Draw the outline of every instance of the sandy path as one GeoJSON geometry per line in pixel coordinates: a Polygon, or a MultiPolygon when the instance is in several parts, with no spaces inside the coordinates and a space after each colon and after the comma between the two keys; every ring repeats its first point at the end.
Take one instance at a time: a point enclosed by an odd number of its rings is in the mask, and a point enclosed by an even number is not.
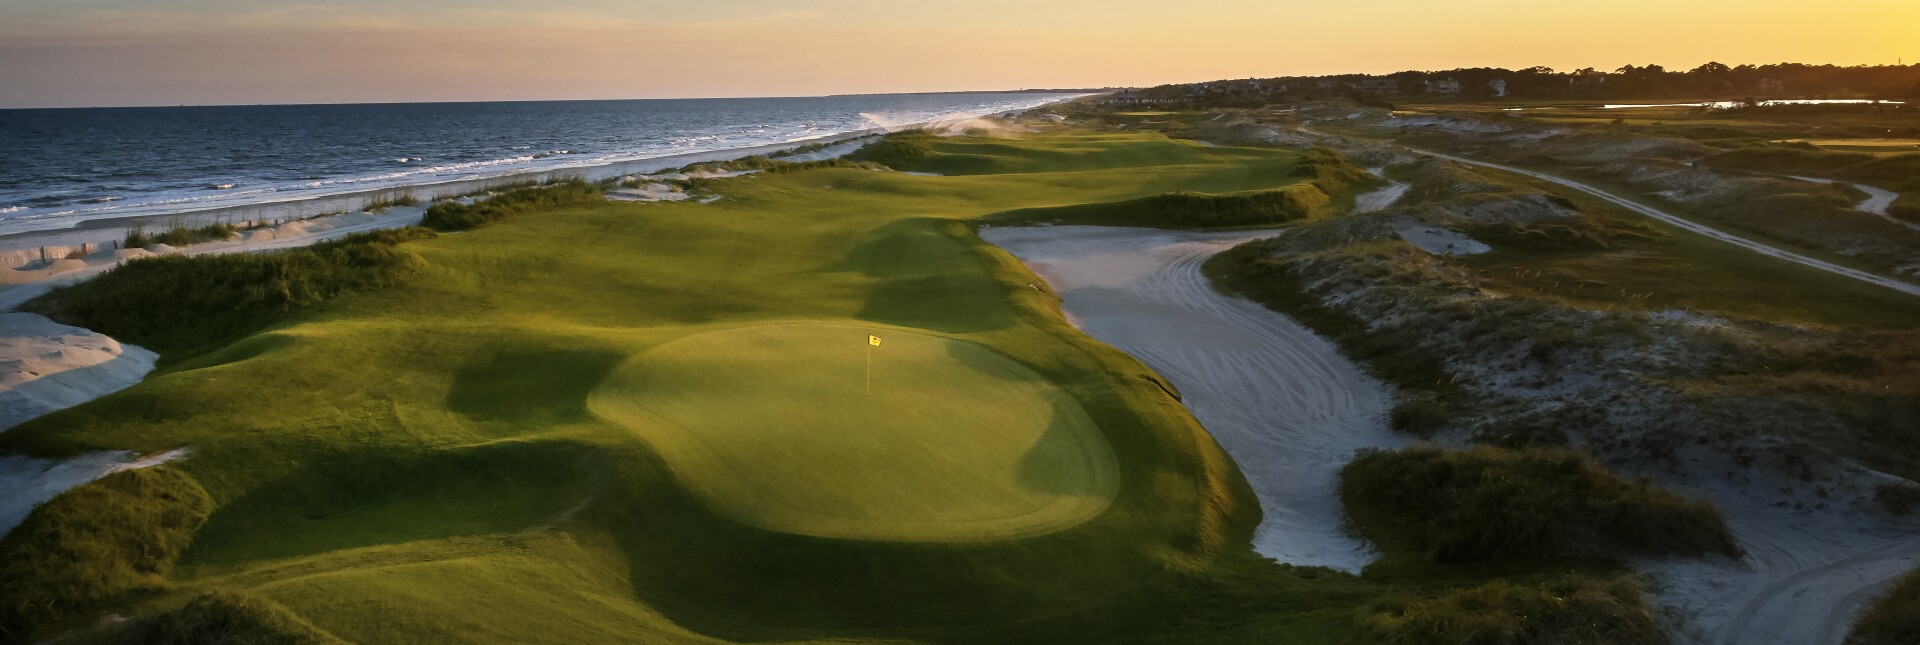
{"type": "Polygon", "coordinates": [[[1656,598],[1674,628],[1676,642],[1706,645],[1798,645],[1842,643],[1858,612],[1900,575],[1920,564],[1920,540],[1914,539],[1916,521],[1880,523],[1846,510],[1800,511],[1777,507],[1749,491],[1690,491],[1714,497],[1727,512],[1730,527],[1748,554],[1745,560],[1736,562],[1721,558],[1704,561],[1650,561],[1638,565],[1656,578],[1661,589],[1656,598]]]}
{"type": "MultiPolygon", "coordinates": [[[[1398,202],[1411,187],[1408,183],[1389,180],[1389,184],[1382,188],[1362,194],[1356,197],[1354,210],[1358,213],[1365,213],[1383,210],[1398,202]]],[[[1384,176],[1382,170],[1376,169],[1372,172],[1377,176],[1384,176]]]]}
{"type": "Polygon", "coordinates": [[[1576,189],[1667,224],[1756,252],[1913,295],[1920,296],[1920,285],[1861,271],[1805,256],[1733,235],[1607,192],[1589,185],[1544,173],[1450,155],[1409,148],[1416,152],[1461,163],[1515,173],[1576,189]]]}
{"type": "MultiPolygon", "coordinates": [[[[1848,183],[1852,186],[1867,194],[1868,198],[1856,205],[1856,210],[1879,216],[1889,221],[1920,232],[1920,223],[1911,222],[1894,217],[1889,212],[1889,208],[1899,197],[1898,193],[1858,183],[1848,183]]],[[[1804,176],[1789,176],[1789,178],[1820,184],[1837,184],[1836,180],[1804,176]]]]}
{"type": "Polygon", "coordinates": [[[1386,388],[1339,354],[1335,347],[1298,324],[1253,302],[1220,295],[1200,272],[1201,263],[1218,252],[1271,233],[1196,233],[1124,228],[1061,226],[983,229],[981,237],[1019,257],[1061,295],[1068,316],[1089,335],[1134,355],[1177,386],[1190,410],[1233,457],[1258,495],[1265,516],[1253,539],[1256,551],[1284,562],[1357,571],[1374,558],[1371,547],[1345,531],[1343,510],[1337,495],[1337,472],[1360,447],[1395,447],[1404,444],[1384,423],[1391,398],[1386,388]]]}

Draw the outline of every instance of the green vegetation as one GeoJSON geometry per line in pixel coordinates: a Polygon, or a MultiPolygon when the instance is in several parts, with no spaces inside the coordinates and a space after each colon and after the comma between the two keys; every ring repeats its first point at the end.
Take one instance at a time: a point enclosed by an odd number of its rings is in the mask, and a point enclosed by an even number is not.
{"type": "Polygon", "coordinates": [[[468,230],[488,223],[531,212],[600,200],[601,192],[598,187],[579,180],[569,180],[549,185],[511,190],[485,200],[470,204],[448,201],[436,203],[427,210],[422,221],[422,226],[443,232],[468,230]]]}
{"type": "Polygon", "coordinates": [[[381,194],[371,199],[362,210],[369,213],[381,213],[394,207],[407,206],[413,206],[419,204],[420,200],[410,193],[401,193],[397,194],[381,194]]]}
{"type": "Polygon", "coordinates": [[[342,641],[322,631],[277,605],[248,595],[225,591],[211,591],[197,596],[182,607],[116,627],[97,637],[80,639],[84,645],[342,645],[342,641]]]}
{"type": "Polygon", "coordinates": [[[434,237],[430,230],[411,228],[363,233],[298,249],[272,253],[186,256],[172,255],[132,260],[85,283],[55,289],[22,305],[22,309],[94,329],[111,329],[115,337],[170,355],[196,353],[258,330],[292,312],[344,293],[384,285],[423,267],[420,257],[396,248],[401,243],[434,237]]]}
{"type": "Polygon", "coordinates": [[[1643,585],[1629,575],[1606,577],[1571,576],[1534,583],[1497,580],[1482,585],[1452,589],[1431,598],[1396,596],[1375,605],[1373,615],[1364,622],[1360,642],[1386,645],[1413,644],[1528,645],[1546,643],[1568,645],[1650,645],[1668,642],[1650,606],[1645,602],[1643,585]]]}
{"type": "Polygon", "coordinates": [[[854,161],[863,161],[876,163],[897,169],[927,157],[933,153],[933,136],[922,131],[903,131],[888,134],[876,142],[865,146],[845,158],[854,161]]]}
{"type": "Polygon", "coordinates": [[[711,506],[741,522],[796,534],[875,540],[983,540],[1038,535],[1082,523],[1104,509],[1118,491],[1116,464],[1105,439],[1081,405],[1038,373],[980,345],[902,330],[827,324],[773,324],[696,334],[654,348],[617,368],[589,398],[589,409],[647,439],[688,486],[711,506]],[[867,347],[869,333],[883,337],[882,347],[867,347]]]}
{"type": "Polygon", "coordinates": [[[81,622],[97,611],[139,595],[166,590],[173,565],[213,509],[212,499],[191,477],[177,470],[164,467],[120,472],[76,488],[36,508],[23,523],[0,540],[0,590],[0,638],[18,643],[49,625],[81,622]]]}
{"type": "Polygon", "coordinates": [[[189,227],[182,224],[177,224],[158,234],[147,233],[144,228],[136,226],[128,229],[122,243],[122,248],[142,248],[158,244],[164,244],[172,246],[185,246],[203,242],[224,240],[236,235],[240,229],[229,223],[213,223],[198,227],[189,227]]]}
{"type": "Polygon", "coordinates": [[[1680,497],[1642,481],[1629,482],[1614,476],[1583,455],[1564,449],[1538,448],[1515,450],[1487,447],[1453,450],[1423,445],[1395,451],[1368,451],[1355,458],[1341,473],[1341,494],[1360,533],[1390,553],[1403,553],[1442,563],[1521,557],[1610,555],[1615,554],[1738,555],[1739,550],[1714,506],[1680,497]]]}
{"type": "Polygon", "coordinates": [[[1208,228],[1271,225],[1307,218],[1327,211],[1332,198],[1312,185],[1299,184],[1280,189],[1219,195],[1188,192],[1178,192],[1119,202],[1077,205],[1009,212],[1003,216],[1011,219],[1062,224],[1091,224],[1115,226],[1167,226],[1183,228],[1208,228]]]}
{"type": "Polygon", "coordinates": [[[1920,153],[1898,154],[1894,155],[1820,150],[1808,144],[1771,144],[1739,148],[1709,158],[1706,162],[1716,167],[1778,174],[1808,176],[1858,182],[1902,194],[1888,209],[1888,213],[1911,221],[1920,221],[1920,153]]]}
{"type": "Polygon", "coordinates": [[[1860,645],[1897,645],[1920,642],[1920,568],[1904,575],[1895,582],[1887,594],[1873,601],[1856,622],[1848,643],[1860,645]]]}
{"type": "MultiPolygon", "coordinates": [[[[1021,172],[944,178],[828,167],[713,184],[727,199],[713,203],[603,203],[581,188],[440,212],[462,235],[403,234],[391,244],[340,243],[297,261],[277,254],[232,259],[314,278],[311,301],[238,293],[220,302],[142,295],[135,286],[175,284],[188,265],[132,262],[121,273],[48,296],[40,310],[158,348],[168,365],[132,388],[0,433],[0,452],[58,456],[109,448],[148,452],[191,445],[193,456],[171,467],[206,489],[214,507],[165,581],[169,589],[141,604],[116,601],[66,623],[26,622],[36,636],[113,611],[155,616],[213,589],[249,595],[343,640],[363,642],[533,642],[894,639],[927,642],[1052,642],[1094,634],[1177,643],[1194,635],[1184,616],[1237,616],[1232,628],[1330,643],[1352,633],[1355,609],[1380,586],[1347,575],[1280,568],[1252,556],[1247,545],[1259,512],[1233,465],[1142,364],[1075,331],[1018,261],[974,237],[970,226],[993,213],[1061,203],[1119,201],[1178,191],[1227,193],[1295,185],[1293,152],[1204,148],[1150,135],[1060,135],[1019,141],[993,158],[1021,172]],[[740,398],[790,380],[819,388],[818,416],[783,418],[779,441],[689,442],[681,427],[734,427],[799,406],[775,396],[740,398]],[[926,436],[880,436],[898,417],[945,410],[926,436]],[[965,384],[949,400],[904,404],[897,397],[948,382],[965,384]],[[852,387],[865,352],[875,351],[872,399],[852,387]],[[925,520],[912,530],[859,520],[898,510],[925,520]],[[773,464],[766,488],[719,470],[773,464]],[[677,372],[680,397],[658,398],[654,370],[677,372]],[[759,516],[783,499],[804,505],[789,518],[759,516]],[[403,259],[356,264],[328,259],[354,252],[403,259]],[[837,491],[849,518],[820,517],[837,491]],[[109,313],[108,303],[152,309],[140,315],[109,313]],[[1024,512],[1022,521],[986,522],[992,512],[1024,512]],[[933,458],[973,454],[975,469],[933,458]],[[886,473],[901,478],[898,490],[870,484],[886,473]],[[1051,170],[1045,150],[1072,150],[1051,170]],[[1101,159],[1101,147],[1128,151],[1123,159],[1101,159]],[[883,347],[865,345],[866,330],[879,330],[883,347]],[[793,324],[826,334],[782,335],[793,324]]],[[[18,533],[5,552],[60,549],[92,539],[91,530],[18,533]]],[[[98,524],[151,532],[152,522],[96,504],[76,504],[98,524]]],[[[934,142],[936,156],[1009,141],[959,136],[934,142]]],[[[91,561],[75,564],[73,575],[98,575],[91,561]]]]}

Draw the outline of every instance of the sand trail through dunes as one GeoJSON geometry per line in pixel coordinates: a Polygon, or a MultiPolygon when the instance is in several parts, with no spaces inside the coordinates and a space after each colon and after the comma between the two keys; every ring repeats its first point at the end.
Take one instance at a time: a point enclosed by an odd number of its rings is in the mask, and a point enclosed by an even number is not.
{"type": "Polygon", "coordinates": [[[1374,558],[1371,548],[1345,530],[1343,510],[1337,494],[1337,472],[1359,448],[1399,446],[1406,443],[1387,428],[1385,417],[1391,400],[1387,389],[1337,352],[1336,347],[1293,321],[1252,302],[1219,294],[1201,273],[1201,264],[1218,252],[1271,233],[1206,233],[1082,226],[983,229],[980,236],[1023,260],[1062,297],[1064,311],[1088,335],[1133,354],[1176,386],[1189,409],[1236,461],[1257,494],[1265,517],[1253,536],[1256,551],[1284,562],[1357,571],[1374,558]]]}

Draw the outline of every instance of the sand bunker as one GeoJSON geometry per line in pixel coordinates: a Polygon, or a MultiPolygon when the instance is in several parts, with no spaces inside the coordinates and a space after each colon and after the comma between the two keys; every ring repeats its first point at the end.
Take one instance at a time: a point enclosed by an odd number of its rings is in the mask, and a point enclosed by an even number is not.
{"type": "Polygon", "coordinates": [[[81,328],[60,324],[37,314],[23,313],[0,313],[0,431],[47,413],[75,405],[132,385],[153,369],[157,355],[140,347],[122,344],[109,337],[81,328]]]}
{"type": "Polygon", "coordinates": [[[1202,263],[1216,253],[1267,234],[1173,232],[1148,229],[1060,226],[985,229],[980,236],[1023,260],[1061,295],[1066,313],[1088,334],[1134,355],[1174,384],[1184,396],[1184,403],[1236,461],[1257,494],[1265,516],[1253,539],[1256,551],[1284,562],[1357,571],[1373,559],[1373,549],[1344,530],[1344,512],[1337,493],[1337,471],[1362,447],[1397,447],[1406,443],[1387,428],[1386,417],[1391,398],[1386,388],[1338,353],[1334,345],[1287,318],[1250,301],[1222,296],[1199,271],[1202,263]]]}

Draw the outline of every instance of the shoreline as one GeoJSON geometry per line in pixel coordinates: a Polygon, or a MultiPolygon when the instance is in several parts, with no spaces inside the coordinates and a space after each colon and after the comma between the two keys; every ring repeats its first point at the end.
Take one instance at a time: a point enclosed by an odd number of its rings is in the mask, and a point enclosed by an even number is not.
{"type": "Polygon", "coordinates": [[[119,240],[127,228],[142,226],[157,228],[176,224],[197,226],[229,219],[295,219],[328,213],[360,211],[377,199],[408,195],[425,202],[482,192],[507,185],[575,178],[591,182],[632,174],[645,174],[696,163],[727,160],[756,155],[764,155],[814,144],[836,145],[889,132],[875,127],[801,141],[683,153],[596,165],[522,171],[489,177],[372,188],[333,194],[210,208],[192,208],[174,212],[77,219],[67,226],[0,233],[0,253],[31,250],[44,246],[102,245],[105,240],[119,240]]]}
{"type": "MultiPolygon", "coordinates": [[[[21,252],[48,246],[102,245],[118,238],[130,227],[164,228],[174,225],[199,226],[224,220],[293,219],[329,213],[359,211],[378,199],[409,195],[424,202],[482,192],[505,185],[578,178],[591,182],[633,174],[645,174],[695,163],[730,160],[820,144],[833,145],[904,129],[924,127],[949,121],[960,113],[931,120],[897,124],[875,123],[869,127],[833,133],[802,140],[706,150],[583,165],[523,170],[483,177],[438,180],[349,190],[337,193],[207,207],[184,205],[178,210],[118,215],[104,213],[94,217],[69,216],[69,220],[11,220],[0,217],[0,254],[21,252]]],[[[1040,109],[1084,98],[1085,95],[1062,94],[1059,98],[1010,112],[1040,109]]],[[[966,114],[975,118],[1003,113],[966,114]]]]}

